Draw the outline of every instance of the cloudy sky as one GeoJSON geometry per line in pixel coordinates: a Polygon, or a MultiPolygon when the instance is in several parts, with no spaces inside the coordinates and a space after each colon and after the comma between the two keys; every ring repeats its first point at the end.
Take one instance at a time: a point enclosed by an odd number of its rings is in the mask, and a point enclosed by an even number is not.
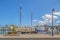
{"type": "MultiPolygon", "coordinates": [[[[40,24],[48,24],[46,23],[51,24],[51,16],[52,12],[51,12],[53,8],[54,8],[56,12],[54,14],[54,24],[60,23],[60,0],[22,0],[22,25],[30,25],[31,21],[31,17],[30,16],[32,10],[33,19],[32,22],[33,20],[33,25],[35,25],[39,23],[40,24]]],[[[3,25],[10,24],[14,24],[19,25],[20,23],[20,0],[0,0],[0,24],[3,25]]]]}

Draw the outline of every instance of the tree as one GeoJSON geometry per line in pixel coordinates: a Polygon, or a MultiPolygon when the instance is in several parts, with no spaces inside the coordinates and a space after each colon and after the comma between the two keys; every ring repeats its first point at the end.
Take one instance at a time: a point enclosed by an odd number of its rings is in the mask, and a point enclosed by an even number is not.
{"type": "Polygon", "coordinates": [[[10,35],[11,34],[15,34],[17,31],[17,26],[13,25],[10,25],[9,30],[10,35]]]}

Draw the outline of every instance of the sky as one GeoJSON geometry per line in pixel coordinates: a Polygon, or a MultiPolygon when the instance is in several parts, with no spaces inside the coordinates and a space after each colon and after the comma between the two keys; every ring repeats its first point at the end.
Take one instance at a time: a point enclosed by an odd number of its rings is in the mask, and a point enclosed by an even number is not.
{"type": "MultiPolygon", "coordinates": [[[[32,25],[40,24],[44,24],[51,23],[51,17],[52,9],[54,8],[56,12],[54,14],[54,23],[59,23],[60,21],[60,17],[59,19],[60,15],[60,0],[22,0],[22,25],[24,26],[29,25],[30,27],[31,21],[31,15],[30,15],[32,11],[33,18],[32,22],[33,21],[32,25]]],[[[11,24],[20,25],[20,0],[0,0],[0,25],[8,25],[6,24],[10,25],[11,24]]]]}

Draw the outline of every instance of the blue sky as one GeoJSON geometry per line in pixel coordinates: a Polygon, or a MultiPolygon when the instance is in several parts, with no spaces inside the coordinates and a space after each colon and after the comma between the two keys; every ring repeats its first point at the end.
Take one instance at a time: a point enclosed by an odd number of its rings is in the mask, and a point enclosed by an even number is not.
{"type": "MultiPolygon", "coordinates": [[[[42,17],[44,15],[47,13],[48,14],[50,14],[52,9],[54,8],[56,11],[60,11],[60,0],[22,0],[22,25],[30,25],[30,19],[31,21],[30,16],[31,10],[33,14],[33,20],[43,20],[42,17]]],[[[19,19],[20,21],[20,0],[0,0],[0,23],[1,25],[12,24],[19,25],[20,23],[19,19]]],[[[37,22],[34,22],[33,25],[37,24],[37,22]]],[[[59,19],[58,18],[58,20],[59,20],[59,19]]]]}

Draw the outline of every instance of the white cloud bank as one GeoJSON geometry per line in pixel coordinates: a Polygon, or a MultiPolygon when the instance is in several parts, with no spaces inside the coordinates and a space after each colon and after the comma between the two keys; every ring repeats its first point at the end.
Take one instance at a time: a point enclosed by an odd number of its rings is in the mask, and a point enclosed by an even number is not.
{"type": "Polygon", "coordinates": [[[56,21],[56,23],[60,23],[60,21],[56,21]]]}
{"type": "MultiPolygon", "coordinates": [[[[52,21],[52,15],[50,14],[46,14],[42,16],[42,18],[43,20],[38,22],[39,24],[44,25],[48,23],[51,23],[52,21]]],[[[60,14],[60,12],[55,12],[53,15],[53,20],[55,20],[59,18],[60,14]]],[[[60,21],[56,21],[57,24],[60,23],[60,21]]]]}
{"type": "MultiPolygon", "coordinates": [[[[51,12],[50,14],[46,14],[41,17],[43,20],[41,21],[35,20],[31,20],[34,22],[38,22],[38,24],[43,25],[45,25],[52,22],[52,17],[51,12]]],[[[60,14],[60,12],[55,12],[53,15],[53,20],[55,20],[59,18],[60,14]]],[[[56,24],[60,23],[60,21],[56,21],[56,24]]]]}
{"type": "Polygon", "coordinates": [[[37,22],[39,20],[32,20],[32,22],[37,22]]]}
{"type": "MultiPolygon", "coordinates": [[[[53,21],[52,20],[52,15],[48,14],[44,14],[46,15],[42,16],[43,19],[48,21],[49,22],[53,21]]],[[[57,16],[53,16],[53,19],[57,19],[58,17],[57,16]]]]}
{"type": "Polygon", "coordinates": [[[60,16],[60,12],[55,12],[54,15],[60,16]]]}
{"type": "Polygon", "coordinates": [[[60,20],[56,21],[56,24],[54,25],[60,25],[60,20]]]}
{"type": "Polygon", "coordinates": [[[40,25],[44,25],[48,23],[45,21],[39,21],[38,24],[40,25]]]}

